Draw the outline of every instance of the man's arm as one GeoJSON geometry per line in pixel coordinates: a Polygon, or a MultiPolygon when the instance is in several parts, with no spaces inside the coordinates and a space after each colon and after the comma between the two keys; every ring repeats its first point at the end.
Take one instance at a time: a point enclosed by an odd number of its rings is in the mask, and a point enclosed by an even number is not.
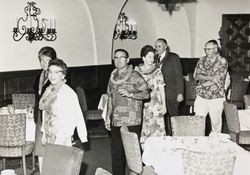
{"type": "Polygon", "coordinates": [[[203,72],[202,71],[201,64],[202,66],[202,60],[203,62],[202,57],[197,63],[194,73],[194,79],[198,80],[199,81],[203,81],[203,83],[199,85],[202,86],[210,86],[214,84],[214,82],[212,80],[213,77],[208,75],[203,72]]]}
{"type": "Polygon", "coordinates": [[[216,76],[212,76],[200,74],[196,74],[197,80],[205,81],[207,82],[202,83],[202,86],[210,86],[216,83],[218,79],[217,80],[216,76]]]}
{"type": "Polygon", "coordinates": [[[221,61],[221,63],[217,69],[217,70],[214,75],[207,75],[203,73],[202,72],[199,65],[199,61],[197,64],[197,66],[194,73],[194,78],[197,80],[203,81],[205,82],[200,85],[205,86],[209,86],[220,83],[222,78],[224,79],[226,74],[228,65],[227,66],[227,62],[225,59],[221,61]]]}
{"type": "Polygon", "coordinates": [[[113,112],[113,108],[111,94],[109,85],[108,83],[107,92],[108,97],[107,102],[107,111],[105,121],[105,128],[110,131],[112,129],[110,128],[111,122],[111,117],[113,112]]]}
{"type": "Polygon", "coordinates": [[[130,93],[130,97],[136,99],[140,100],[144,99],[148,99],[149,97],[148,85],[147,83],[140,73],[136,72],[132,75],[134,75],[133,81],[135,82],[135,86],[137,90],[137,91],[130,93]]]}
{"type": "Polygon", "coordinates": [[[141,74],[135,71],[131,74],[131,79],[130,81],[134,83],[133,86],[134,86],[134,90],[131,91],[127,89],[119,89],[118,92],[123,96],[125,96],[131,98],[140,100],[144,99],[148,99],[149,98],[148,85],[146,81],[144,79],[141,74]]]}
{"type": "Polygon", "coordinates": [[[176,53],[175,57],[177,58],[174,59],[175,75],[177,80],[176,83],[177,81],[176,87],[177,85],[176,89],[177,87],[177,99],[175,99],[179,102],[183,101],[184,100],[183,96],[184,90],[183,72],[182,66],[180,60],[179,56],[176,53]]]}

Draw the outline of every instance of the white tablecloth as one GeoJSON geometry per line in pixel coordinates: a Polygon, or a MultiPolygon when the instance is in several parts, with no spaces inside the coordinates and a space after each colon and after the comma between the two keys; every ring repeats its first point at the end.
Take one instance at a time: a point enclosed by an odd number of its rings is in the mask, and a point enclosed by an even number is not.
{"type": "MultiPolygon", "coordinates": [[[[36,126],[34,122],[33,113],[30,113],[26,110],[28,109],[15,109],[14,113],[16,114],[21,113],[25,113],[26,115],[26,141],[35,141],[35,130],[36,126]]],[[[0,110],[0,114],[7,115],[5,114],[9,115],[9,112],[6,110],[0,110]]]]}
{"type": "Polygon", "coordinates": [[[250,130],[250,109],[247,109],[243,110],[238,110],[238,112],[240,123],[240,129],[241,131],[250,130]]]}
{"type": "Polygon", "coordinates": [[[215,150],[216,149],[226,149],[228,148],[236,152],[236,160],[234,170],[234,175],[250,175],[250,168],[249,164],[250,160],[250,152],[246,151],[240,147],[236,144],[229,140],[224,138],[222,139],[215,137],[171,137],[167,136],[165,137],[151,137],[146,141],[142,158],[145,165],[153,167],[155,172],[159,175],[164,175],[168,174],[175,175],[183,175],[183,163],[181,150],[177,148],[181,148],[199,151],[205,151],[211,149],[215,150]]]}

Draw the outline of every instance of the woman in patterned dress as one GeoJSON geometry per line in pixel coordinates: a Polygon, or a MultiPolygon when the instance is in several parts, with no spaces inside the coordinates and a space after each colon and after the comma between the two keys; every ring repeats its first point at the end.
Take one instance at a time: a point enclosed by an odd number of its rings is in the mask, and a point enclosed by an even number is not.
{"type": "Polygon", "coordinates": [[[166,112],[165,96],[163,75],[162,74],[160,68],[157,64],[154,63],[154,58],[155,52],[153,47],[149,45],[145,45],[141,50],[141,57],[143,61],[143,64],[141,64],[137,67],[134,69],[141,73],[144,78],[147,82],[150,89],[150,101],[148,101],[144,103],[142,128],[140,142],[143,149],[143,145],[148,137],[153,136],[162,136],[166,135],[164,120],[164,115],[166,112]]]}

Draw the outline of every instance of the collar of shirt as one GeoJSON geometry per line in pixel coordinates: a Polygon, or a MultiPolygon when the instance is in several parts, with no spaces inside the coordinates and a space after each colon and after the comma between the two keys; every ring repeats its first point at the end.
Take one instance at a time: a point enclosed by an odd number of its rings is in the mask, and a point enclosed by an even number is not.
{"type": "Polygon", "coordinates": [[[161,62],[163,58],[164,58],[166,54],[166,50],[161,54],[160,55],[160,62],[161,62]]]}

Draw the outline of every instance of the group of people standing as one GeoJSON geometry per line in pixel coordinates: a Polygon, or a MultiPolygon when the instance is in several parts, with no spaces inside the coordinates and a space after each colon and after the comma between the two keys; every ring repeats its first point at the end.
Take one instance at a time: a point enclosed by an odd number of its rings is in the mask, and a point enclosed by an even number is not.
{"type": "Polygon", "coordinates": [[[142,147],[149,136],[158,136],[171,135],[170,116],[174,116],[179,114],[178,111],[179,102],[183,101],[183,94],[184,90],[183,83],[183,76],[181,63],[178,55],[169,51],[169,49],[166,39],[160,38],[155,41],[155,49],[150,45],[145,45],[141,50],[141,56],[143,63],[133,69],[132,65],[129,65],[129,55],[127,51],[123,49],[119,49],[115,50],[113,59],[116,69],[111,74],[107,91],[108,97],[107,116],[105,122],[107,129],[111,131],[111,143],[112,171],[114,175],[124,175],[125,173],[126,159],[121,137],[120,128],[123,126],[127,126],[130,132],[134,132],[139,136],[142,147]],[[168,117],[164,117],[168,113],[168,117]]]}
{"type": "MultiPolygon", "coordinates": [[[[143,63],[134,68],[129,63],[129,53],[123,49],[119,49],[115,50],[113,60],[116,68],[111,74],[108,84],[107,93],[108,97],[107,104],[107,115],[105,121],[105,127],[111,131],[111,145],[112,171],[114,175],[125,175],[126,159],[121,137],[120,128],[127,125],[129,131],[137,134],[142,147],[149,136],[157,136],[172,135],[172,131],[170,123],[170,117],[179,115],[178,109],[179,103],[183,101],[184,90],[184,86],[182,66],[179,57],[176,53],[170,52],[167,41],[163,38],[160,38],[155,41],[155,49],[150,45],[146,45],[142,47],[140,55],[143,63]]],[[[71,139],[76,127],[81,142],[87,142],[87,131],[83,115],[78,100],[76,93],[66,83],[67,66],[63,60],[57,58],[56,51],[51,47],[45,46],[39,51],[38,56],[41,67],[43,70],[37,80],[35,89],[37,93],[36,107],[35,112],[35,121],[37,125],[36,136],[35,155],[39,156],[39,166],[42,167],[42,155],[44,145],[48,143],[72,146],[71,139]]],[[[194,74],[194,78],[198,81],[197,92],[197,97],[194,104],[194,110],[196,115],[205,116],[209,113],[213,132],[221,132],[222,121],[221,117],[223,109],[223,103],[225,99],[225,83],[228,65],[226,59],[220,56],[219,51],[219,46],[215,40],[210,40],[205,45],[205,53],[207,54],[198,61],[194,74]]]]}
{"type": "MultiPolygon", "coordinates": [[[[184,86],[182,66],[178,54],[170,52],[167,42],[164,38],[158,38],[155,43],[155,49],[150,45],[145,45],[141,50],[141,58],[144,62],[133,69],[132,65],[129,65],[129,55],[127,51],[123,49],[119,49],[115,50],[113,59],[116,69],[112,72],[109,80],[107,92],[108,96],[107,114],[105,122],[106,128],[111,131],[111,144],[112,170],[114,175],[125,175],[126,159],[121,137],[120,128],[127,125],[129,132],[135,132],[138,136],[142,149],[144,144],[148,137],[153,136],[157,136],[172,135],[171,129],[170,118],[179,115],[179,103],[183,101],[184,86]]],[[[214,40],[210,40],[205,45],[205,56],[198,61],[194,74],[194,78],[198,81],[197,92],[197,97],[194,104],[195,115],[206,116],[209,112],[212,128],[212,132],[221,132],[222,122],[223,103],[225,100],[225,89],[226,79],[228,65],[226,59],[220,56],[218,43],[214,40]]]]}

